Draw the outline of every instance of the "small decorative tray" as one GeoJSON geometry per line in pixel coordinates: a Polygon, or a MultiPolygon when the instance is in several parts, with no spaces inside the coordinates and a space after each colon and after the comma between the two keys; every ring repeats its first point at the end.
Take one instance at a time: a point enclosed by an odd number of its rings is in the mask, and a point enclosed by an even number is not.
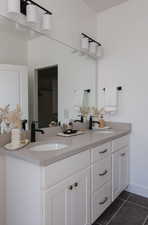
{"type": "Polygon", "coordinates": [[[80,135],[86,133],[83,131],[77,131],[77,132],[69,134],[62,133],[62,132],[57,134],[58,136],[67,137],[75,136],[80,135]]]}
{"type": "Polygon", "coordinates": [[[20,146],[16,147],[11,144],[13,143],[9,143],[4,146],[4,148],[8,151],[16,151],[21,149],[28,145],[30,142],[28,139],[23,140],[20,144],[20,146]]]}

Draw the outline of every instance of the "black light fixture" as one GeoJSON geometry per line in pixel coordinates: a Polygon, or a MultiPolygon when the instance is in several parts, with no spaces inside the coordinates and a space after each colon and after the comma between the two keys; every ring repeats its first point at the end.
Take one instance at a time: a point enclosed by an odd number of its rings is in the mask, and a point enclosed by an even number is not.
{"type": "Polygon", "coordinates": [[[29,3],[36,6],[42,10],[47,14],[52,15],[52,12],[51,12],[40,5],[35,2],[31,0],[20,0],[20,10],[22,14],[26,15],[27,13],[27,6],[29,3]]]}

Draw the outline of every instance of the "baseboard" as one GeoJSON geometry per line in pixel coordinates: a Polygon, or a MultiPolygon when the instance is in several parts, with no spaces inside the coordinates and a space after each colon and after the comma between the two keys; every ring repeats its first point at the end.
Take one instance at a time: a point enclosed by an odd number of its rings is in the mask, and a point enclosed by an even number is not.
{"type": "Polygon", "coordinates": [[[132,184],[131,183],[127,189],[127,191],[128,191],[135,194],[140,195],[144,197],[147,197],[148,199],[148,188],[143,186],[132,184]]]}

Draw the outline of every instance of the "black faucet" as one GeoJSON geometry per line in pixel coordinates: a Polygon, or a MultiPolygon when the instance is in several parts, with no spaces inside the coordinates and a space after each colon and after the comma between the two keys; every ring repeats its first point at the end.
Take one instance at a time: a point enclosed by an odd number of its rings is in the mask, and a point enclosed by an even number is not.
{"type": "Polygon", "coordinates": [[[93,124],[96,124],[94,123],[100,124],[100,122],[98,121],[93,121],[93,116],[90,116],[89,123],[89,129],[92,130],[93,128],[93,124]]]}
{"type": "Polygon", "coordinates": [[[34,121],[31,123],[31,142],[36,142],[36,132],[41,132],[39,133],[44,134],[44,131],[40,129],[36,129],[36,123],[38,122],[34,121]]]}
{"type": "Polygon", "coordinates": [[[74,122],[78,122],[83,123],[84,122],[84,118],[81,114],[80,120],[74,120],[74,122]]]}

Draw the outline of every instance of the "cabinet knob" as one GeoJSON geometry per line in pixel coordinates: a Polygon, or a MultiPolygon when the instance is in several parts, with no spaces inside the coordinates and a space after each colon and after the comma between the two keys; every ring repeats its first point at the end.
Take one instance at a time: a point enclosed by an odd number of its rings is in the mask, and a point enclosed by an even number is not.
{"type": "Polygon", "coordinates": [[[69,190],[73,190],[73,186],[71,184],[69,187],[69,190]]]}
{"type": "Polygon", "coordinates": [[[76,182],[74,185],[74,187],[78,187],[79,184],[76,182]]]}
{"type": "Polygon", "coordinates": [[[106,169],[104,172],[99,174],[99,176],[105,176],[108,172],[106,169]]]}
{"type": "Polygon", "coordinates": [[[106,198],[101,202],[99,202],[100,205],[104,205],[108,200],[108,197],[104,197],[106,198]]]}
{"type": "Polygon", "coordinates": [[[123,158],[126,154],[127,153],[122,153],[121,155],[123,158]]]}
{"type": "Polygon", "coordinates": [[[100,154],[104,154],[109,150],[107,149],[104,150],[98,153],[100,154]]]}

